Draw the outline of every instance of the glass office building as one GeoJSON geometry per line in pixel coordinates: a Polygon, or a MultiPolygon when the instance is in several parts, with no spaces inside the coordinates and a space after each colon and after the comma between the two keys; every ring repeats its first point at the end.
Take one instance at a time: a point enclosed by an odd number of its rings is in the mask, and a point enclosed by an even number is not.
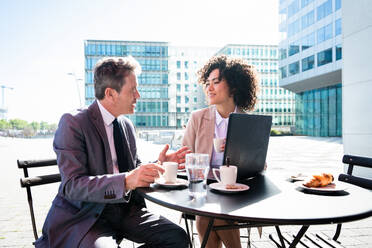
{"type": "Polygon", "coordinates": [[[133,56],[141,64],[142,72],[138,78],[139,90],[141,97],[137,103],[135,114],[128,116],[133,122],[137,129],[176,129],[184,127],[187,123],[191,112],[197,109],[207,107],[203,90],[197,81],[197,72],[205,63],[208,59],[217,54],[223,54],[243,58],[256,67],[260,75],[261,83],[259,98],[255,113],[273,115],[273,126],[282,131],[289,131],[295,122],[294,107],[294,95],[289,91],[280,87],[278,81],[278,47],[273,45],[227,45],[222,48],[208,47],[200,47],[172,46],[166,42],[126,41],[94,40],[85,40],[85,105],[91,104],[94,100],[93,68],[99,59],[109,56],[133,56]]]}
{"type": "Polygon", "coordinates": [[[197,72],[206,62],[210,58],[217,52],[219,48],[205,47],[169,46],[169,71],[170,69],[169,80],[170,84],[169,93],[170,95],[169,110],[175,113],[175,125],[179,128],[187,124],[191,112],[195,110],[207,107],[205,96],[202,87],[198,82],[197,76],[197,72]]]}
{"type": "Polygon", "coordinates": [[[169,72],[168,67],[168,42],[162,42],[123,41],[96,40],[86,40],[84,45],[85,49],[85,104],[88,105],[94,101],[93,69],[98,60],[104,57],[111,56],[126,56],[131,55],[139,62],[142,68],[142,72],[138,78],[138,87],[141,98],[138,100],[135,114],[128,116],[132,121],[136,127],[141,128],[141,127],[161,129],[170,127],[169,120],[171,117],[169,112],[168,79],[169,72]]]}
{"type": "Polygon", "coordinates": [[[260,89],[259,100],[254,112],[255,114],[272,115],[273,117],[273,125],[276,129],[280,129],[284,131],[289,131],[290,127],[294,126],[295,120],[294,108],[295,104],[294,94],[289,91],[289,90],[279,87],[278,53],[278,46],[274,45],[232,45],[225,45],[217,54],[223,54],[234,57],[242,58],[255,67],[259,74],[260,78],[260,89]]]}
{"type": "Polygon", "coordinates": [[[280,0],[279,11],[280,21],[279,28],[281,37],[279,45],[279,69],[280,75],[279,82],[280,86],[293,92],[296,93],[296,126],[295,131],[297,134],[317,136],[342,136],[342,89],[341,85],[342,81],[341,75],[342,63],[342,51],[341,0],[280,0]]]}

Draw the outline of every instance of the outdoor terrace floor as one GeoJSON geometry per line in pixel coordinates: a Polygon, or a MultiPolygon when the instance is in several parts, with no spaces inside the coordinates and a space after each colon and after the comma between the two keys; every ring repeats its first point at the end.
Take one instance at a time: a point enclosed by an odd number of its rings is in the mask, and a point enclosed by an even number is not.
{"type": "MultiPolygon", "coordinates": [[[[17,139],[0,137],[0,163],[3,170],[0,176],[0,247],[32,247],[33,236],[25,190],[20,187],[19,180],[23,172],[17,168],[16,159],[41,159],[55,157],[52,147],[52,139],[17,139]]],[[[271,137],[267,160],[269,170],[274,170],[289,176],[296,173],[311,173],[330,172],[337,176],[343,169],[341,160],[343,155],[342,138],[326,138],[295,136],[282,137],[271,137]]],[[[363,248],[372,247],[372,217],[359,221],[344,224],[339,239],[344,247],[363,248]]],[[[45,217],[58,188],[58,184],[33,188],[33,194],[35,201],[34,205],[36,212],[37,225],[40,233],[45,217]]],[[[139,154],[143,161],[155,160],[163,145],[155,145],[142,140],[138,140],[139,154]]],[[[275,233],[275,229],[271,227],[264,227],[263,235],[260,239],[256,229],[252,230],[251,238],[253,247],[276,247],[268,238],[269,233],[275,233]]],[[[174,222],[179,223],[181,213],[164,208],[149,202],[147,207],[153,211],[165,215],[174,222]]],[[[334,233],[336,225],[310,226],[309,232],[322,232],[332,237],[334,233]]],[[[299,226],[282,227],[282,232],[297,231],[299,226]]],[[[125,241],[121,247],[132,247],[132,244],[125,241]]],[[[242,239],[243,248],[246,244],[246,239],[242,239]]],[[[37,171],[32,175],[38,175],[37,171]]]]}

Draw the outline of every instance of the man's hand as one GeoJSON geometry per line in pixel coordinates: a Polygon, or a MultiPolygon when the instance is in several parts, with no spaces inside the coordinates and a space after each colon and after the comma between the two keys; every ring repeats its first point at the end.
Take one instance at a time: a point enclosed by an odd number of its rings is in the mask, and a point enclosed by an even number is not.
{"type": "Polygon", "coordinates": [[[147,187],[152,183],[153,183],[155,179],[159,177],[159,172],[164,174],[164,170],[160,165],[153,163],[149,164],[142,164],[133,170],[128,173],[125,178],[125,186],[126,190],[132,190],[138,187],[147,187]]]}
{"type": "Polygon", "coordinates": [[[185,161],[185,156],[187,153],[191,153],[191,152],[188,147],[185,146],[181,148],[175,152],[168,154],[166,154],[169,148],[169,146],[167,143],[160,153],[158,159],[161,163],[169,161],[176,162],[179,164],[184,163],[185,161]]]}

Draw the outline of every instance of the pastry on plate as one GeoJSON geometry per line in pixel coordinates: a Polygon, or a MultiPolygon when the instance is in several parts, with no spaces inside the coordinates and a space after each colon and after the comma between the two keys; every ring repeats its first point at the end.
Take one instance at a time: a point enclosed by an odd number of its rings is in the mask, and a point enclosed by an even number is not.
{"type": "Polygon", "coordinates": [[[313,178],[303,184],[304,186],[309,187],[324,187],[330,184],[334,181],[334,178],[332,174],[327,173],[323,173],[320,175],[313,175],[313,178]]]}

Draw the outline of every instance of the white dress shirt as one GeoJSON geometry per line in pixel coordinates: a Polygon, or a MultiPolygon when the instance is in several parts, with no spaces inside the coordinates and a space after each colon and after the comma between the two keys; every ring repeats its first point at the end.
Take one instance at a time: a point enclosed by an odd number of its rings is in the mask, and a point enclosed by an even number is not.
{"type": "Polygon", "coordinates": [[[113,172],[114,174],[119,173],[116,151],[114,142],[113,131],[113,123],[112,123],[115,119],[115,117],[103,107],[99,100],[97,101],[104,123],[105,128],[107,137],[108,139],[110,150],[111,155],[113,164],[113,172]]]}

